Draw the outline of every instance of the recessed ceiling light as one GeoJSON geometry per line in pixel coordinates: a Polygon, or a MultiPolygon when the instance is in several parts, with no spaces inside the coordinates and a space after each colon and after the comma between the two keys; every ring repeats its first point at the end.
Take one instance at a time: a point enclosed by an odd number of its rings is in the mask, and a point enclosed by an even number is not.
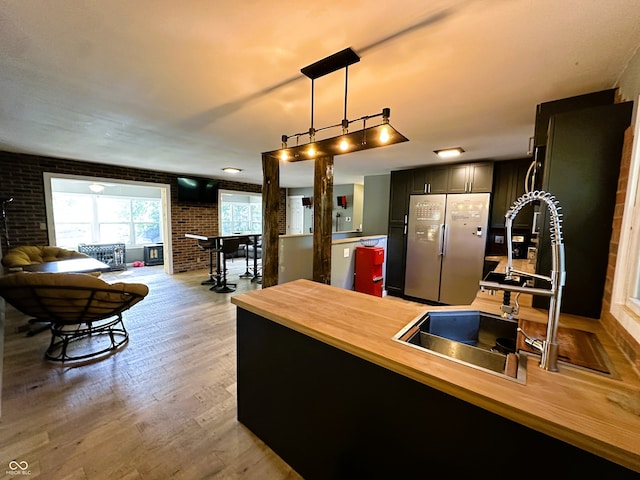
{"type": "Polygon", "coordinates": [[[465,151],[460,147],[457,147],[453,148],[449,148],[445,149],[435,150],[434,151],[438,156],[442,158],[446,158],[455,157],[460,155],[465,151]]]}
{"type": "Polygon", "coordinates": [[[222,170],[227,173],[238,173],[242,171],[243,170],[238,168],[232,167],[226,167],[222,169],[222,170]]]}

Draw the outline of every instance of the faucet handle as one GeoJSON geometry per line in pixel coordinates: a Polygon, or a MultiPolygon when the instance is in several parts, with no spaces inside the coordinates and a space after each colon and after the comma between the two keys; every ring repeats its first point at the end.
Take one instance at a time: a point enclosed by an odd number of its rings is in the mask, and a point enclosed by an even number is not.
{"type": "Polygon", "coordinates": [[[531,337],[525,332],[522,328],[518,327],[517,330],[519,332],[525,337],[525,343],[535,349],[542,353],[544,350],[544,341],[540,339],[531,337]]]}

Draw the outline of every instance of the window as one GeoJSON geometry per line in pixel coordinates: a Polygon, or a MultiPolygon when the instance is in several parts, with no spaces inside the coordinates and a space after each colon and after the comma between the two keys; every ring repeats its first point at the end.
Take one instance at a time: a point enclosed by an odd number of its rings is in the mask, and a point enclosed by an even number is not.
{"type": "Polygon", "coordinates": [[[161,199],[155,199],[62,192],[53,191],[52,197],[57,245],[69,248],[76,249],[79,243],[124,243],[128,246],[136,246],[145,244],[162,242],[161,213],[161,199]]]}
{"type": "Polygon", "coordinates": [[[239,192],[221,192],[220,211],[220,231],[222,236],[238,234],[238,233],[247,234],[251,233],[258,234],[262,233],[262,198],[260,194],[255,194],[239,192]]]}
{"type": "Polygon", "coordinates": [[[636,122],[631,160],[623,220],[617,257],[612,299],[611,312],[618,321],[636,340],[640,342],[640,143],[640,122],[636,122]]]}

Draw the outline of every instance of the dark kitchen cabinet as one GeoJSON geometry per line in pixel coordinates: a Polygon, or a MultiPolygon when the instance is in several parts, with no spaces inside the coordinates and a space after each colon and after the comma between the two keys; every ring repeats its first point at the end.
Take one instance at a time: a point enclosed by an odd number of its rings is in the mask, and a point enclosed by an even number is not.
{"type": "MultiPolygon", "coordinates": [[[[517,160],[495,162],[494,167],[494,186],[492,198],[491,219],[491,228],[505,228],[505,215],[515,200],[525,193],[525,184],[532,160],[531,157],[517,160]]],[[[516,215],[512,227],[515,229],[520,229],[531,231],[533,218],[533,204],[528,204],[516,215]]]]}
{"type": "Polygon", "coordinates": [[[402,296],[404,293],[405,269],[406,249],[406,226],[402,225],[390,225],[387,238],[387,250],[385,287],[389,295],[396,296],[402,296]]]}
{"type": "Polygon", "coordinates": [[[405,262],[406,252],[406,233],[409,198],[413,183],[413,170],[391,171],[388,233],[387,242],[387,250],[385,287],[389,295],[402,296],[404,292],[405,262]]]}
{"type": "Polygon", "coordinates": [[[408,211],[410,195],[429,193],[433,194],[491,192],[493,181],[493,162],[479,162],[470,164],[456,165],[441,165],[410,170],[391,171],[390,187],[389,220],[387,243],[386,280],[385,288],[388,294],[395,296],[404,296],[408,211]],[[459,175],[463,172],[462,189],[457,189],[457,183],[451,183],[451,175],[459,175]]]}
{"type": "Polygon", "coordinates": [[[493,162],[481,162],[477,163],[452,165],[449,168],[448,186],[447,193],[483,193],[492,191],[493,179],[493,162]]]}
{"type": "Polygon", "coordinates": [[[403,170],[399,171],[391,171],[390,190],[389,215],[389,224],[398,223],[406,223],[406,216],[408,212],[410,189],[410,183],[412,180],[412,170],[403,170]]]}
{"type": "Polygon", "coordinates": [[[554,115],[594,107],[614,104],[615,100],[616,89],[610,89],[542,103],[536,106],[535,127],[533,141],[533,156],[537,163],[537,174],[535,177],[535,189],[542,189],[543,169],[547,143],[549,124],[550,118],[554,115]]]}
{"type": "Polygon", "coordinates": [[[552,115],[588,108],[599,106],[610,105],[615,102],[615,95],[616,89],[605,90],[581,95],[557,100],[543,103],[537,105],[536,110],[534,137],[534,146],[547,145],[547,140],[549,121],[552,115]]]}
{"type": "Polygon", "coordinates": [[[447,193],[448,188],[449,170],[450,170],[449,166],[438,166],[436,167],[426,167],[414,170],[411,182],[412,182],[411,194],[436,194],[447,193]]]}
{"type": "MultiPolygon", "coordinates": [[[[549,133],[544,164],[543,189],[554,195],[562,208],[563,220],[562,227],[565,252],[566,283],[564,287],[561,312],[595,318],[600,318],[608,258],[620,163],[625,131],[630,124],[633,102],[628,102],[583,109],[550,116],[549,133]]],[[[548,276],[551,269],[551,255],[548,214],[543,208],[536,272],[548,276]]],[[[548,299],[535,296],[533,306],[539,308],[548,308],[548,299]]]]}

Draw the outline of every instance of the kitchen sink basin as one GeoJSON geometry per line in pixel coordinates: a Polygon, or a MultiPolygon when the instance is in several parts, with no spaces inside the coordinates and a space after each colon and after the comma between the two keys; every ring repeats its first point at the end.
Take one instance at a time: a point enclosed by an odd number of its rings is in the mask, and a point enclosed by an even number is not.
{"type": "Polygon", "coordinates": [[[442,310],[426,312],[420,319],[411,322],[395,335],[394,339],[407,345],[457,362],[513,380],[524,383],[526,378],[526,360],[523,354],[516,353],[516,346],[518,322],[492,314],[474,310],[442,310]]]}

